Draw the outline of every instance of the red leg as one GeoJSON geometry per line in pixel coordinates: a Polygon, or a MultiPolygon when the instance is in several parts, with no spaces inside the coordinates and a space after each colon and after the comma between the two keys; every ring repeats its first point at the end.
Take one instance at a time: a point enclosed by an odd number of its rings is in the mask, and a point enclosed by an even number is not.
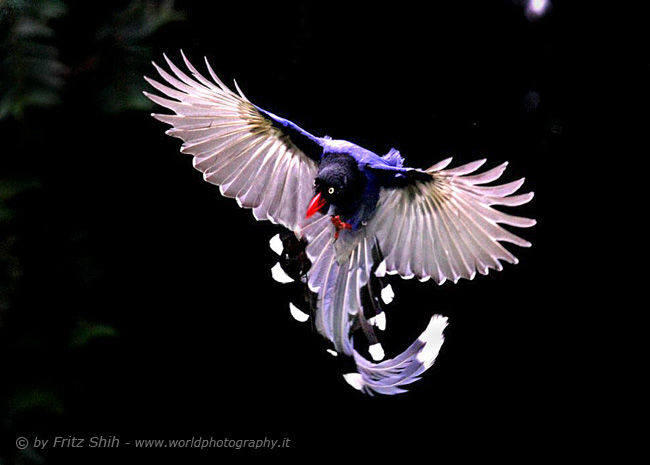
{"type": "Polygon", "coordinates": [[[345,222],[341,220],[339,215],[331,216],[331,220],[334,225],[336,229],[335,235],[335,239],[339,239],[338,238],[340,231],[340,230],[344,229],[351,230],[352,226],[348,223],[345,222]]]}

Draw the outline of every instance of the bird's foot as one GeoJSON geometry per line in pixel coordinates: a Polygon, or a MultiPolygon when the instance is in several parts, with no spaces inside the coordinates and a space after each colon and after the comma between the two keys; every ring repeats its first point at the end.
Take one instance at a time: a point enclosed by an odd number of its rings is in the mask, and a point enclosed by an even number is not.
{"type": "Polygon", "coordinates": [[[339,234],[342,229],[352,230],[352,225],[341,220],[339,215],[331,216],[331,220],[334,225],[336,229],[335,236],[335,240],[338,239],[339,234]]]}

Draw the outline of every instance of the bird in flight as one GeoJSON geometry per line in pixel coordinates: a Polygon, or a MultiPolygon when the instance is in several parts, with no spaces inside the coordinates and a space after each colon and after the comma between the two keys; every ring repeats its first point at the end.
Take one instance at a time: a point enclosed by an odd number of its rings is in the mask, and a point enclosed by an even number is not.
{"type": "MultiPolygon", "coordinates": [[[[382,156],[348,141],[312,135],[301,127],[250,102],[235,83],[236,94],[222,82],[205,59],[209,80],[181,54],[188,72],[183,71],[164,55],[170,72],[153,63],[163,82],[144,78],[165,97],[145,92],[146,97],[175,114],[152,114],[157,119],[172,126],[166,134],[182,139],[181,153],[193,155],[193,164],[207,182],[217,185],[224,196],[234,198],[241,207],[250,209],[257,220],[269,220],[286,228],[302,243],[309,265],[301,278],[314,296],[313,311],[316,330],[332,343],[332,354],[341,354],[354,360],[357,371],[343,375],[348,384],[367,394],[397,394],[405,391],[404,387],[420,378],[434,362],[443,343],[447,317],[433,314],[423,334],[400,354],[386,361],[374,329],[381,329],[385,321],[376,281],[387,273],[441,284],[502,269],[502,261],[517,264],[517,258],[502,245],[503,241],[527,248],[532,244],[500,226],[532,227],[536,221],[497,210],[493,206],[514,207],[530,202],[533,192],[514,195],[525,179],[498,185],[486,185],[502,177],[507,162],[477,174],[485,159],[450,168],[451,157],[424,169],[406,167],[400,153],[394,149],[382,156]],[[353,336],[360,330],[364,334],[370,361],[353,336]]],[[[383,288],[381,297],[387,301],[383,288]]]]}

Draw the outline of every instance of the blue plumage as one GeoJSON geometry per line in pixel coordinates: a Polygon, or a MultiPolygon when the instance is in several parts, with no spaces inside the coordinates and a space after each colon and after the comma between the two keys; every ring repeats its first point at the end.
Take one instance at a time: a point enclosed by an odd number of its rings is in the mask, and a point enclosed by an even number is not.
{"type": "Polygon", "coordinates": [[[261,112],[286,133],[291,140],[305,153],[309,154],[319,165],[319,175],[316,179],[324,178],[324,187],[328,188],[333,181],[337,188],[356,195],[344,195],[329,202],[334,206],[332,213],[339,216],[344,223],[350,225],[351,230],[356,230],[367,222],[372,217],[379,199],[379,193],[382,188],[398,187],[417,179],[430,180],[430,176],[419,170],[403,166],[404,160],[396,149],[391,149],[385,156],[380,156],[371,151],[349,141],[332,139],[331,137],[316,137],[290,121],[256,107],[261,112]],[[356,163],[356,170],[351,163],[345,162],[345,157],[356,163]]]}
{"type": "Polygon", "coordinates": [[[235,198],[241,207],[250,208],[257,219],[271,221],[289,229],[300,246],[296,256],[307,257],[309,264],[299,266],[300,278],[314,295],[312,312],[318,331],[330,342],[335,351],[354,360],[358,372],[343,375],[348,384],[366,393],[396,394],[415,381],[432,365],[444,340],[447,318],[434,314],[422,335],[400,354],[386,361],[375,328],[382,332],[386,319],[380,299],[388,304],[390,293],[378,282],[386,273],[440,284],[503,269],[501,262],[517,263],[517,259],[501,243],[508,242],[525,248],[531,244],[501,226],[531,227],[536,221],[504,213],[493,206],[514,207],[531,201],[533,193],[513,195],[523,184],[523,179],[499,185],[489,185],[503,174],[507,163],[477,174],[485,159],[448,169],[451,159],[443,160],[424,170],[405,167],[401,154],[393,148],[384,157],[348,141],[315,136],[292,122],[253,105],[238,89],[238,95],[226,87],[206,62],[211,81],[205,77],[183,56],[191,78],[166,58],[171,74],[154,64],[166,85],[146,77],[147,81],[167,98],[145,93],[151,100],[175,112],[171,115],[155,114],[156,118],[172,126],[166,133],[184,140],[180,151],[193,155],[193,163],[208,182],[218,185],[223,195],[235,198]]]}

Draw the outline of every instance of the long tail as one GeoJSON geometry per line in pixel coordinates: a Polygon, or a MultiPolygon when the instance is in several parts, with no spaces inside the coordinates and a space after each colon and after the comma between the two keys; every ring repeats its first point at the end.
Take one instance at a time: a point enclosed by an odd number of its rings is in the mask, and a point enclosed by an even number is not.
{"type": "Polygon", "coordinates": [[[345,374],[344,378],[353,387],[371,395],[375,392],[381,394],[393,395],[405,392],[403,387],[418,380],[425,371],[432,366],[444,341],[443,332],[447,325],[447,318],[440,315],[433,315],[425,331],[403,352],[394,358],[378,363],[370,362],[356,351],[352,352],[359,372],[345,374]]]}
{"type": "Polygon", "coordinates": [[[383,351],[372,326],[381,326],[385,319],[377,291],[377,278],[382,276],[385,270],[377,241],[366,236],[364,231],[343,231],[338,239],[334,239],[334,227],[326,215],[304,227],[302,234],[308,241],[306,252],[311,264],[307,277],[307,283],[311,291],[317,294],[315,323],[318,331],[332,343],[336,352],[352,357],[356,364],[357,372],[345,374],[344,378],[349,384],[365,393],[396,394],[406,391],[403,387],[418,380],[421,376],[434,362],[444,341],[443,332],[447,324],[447,318],[439,315],[434,315],[422,335],[403,352],[394,358],[376,363],[367,359],[355,349],[352,336],[355,331],[361,329],[367,340],[371,357],[376,361],[383,359],[383,351]],[[369,308],[370,318],[363,311],[369,308]]]}

